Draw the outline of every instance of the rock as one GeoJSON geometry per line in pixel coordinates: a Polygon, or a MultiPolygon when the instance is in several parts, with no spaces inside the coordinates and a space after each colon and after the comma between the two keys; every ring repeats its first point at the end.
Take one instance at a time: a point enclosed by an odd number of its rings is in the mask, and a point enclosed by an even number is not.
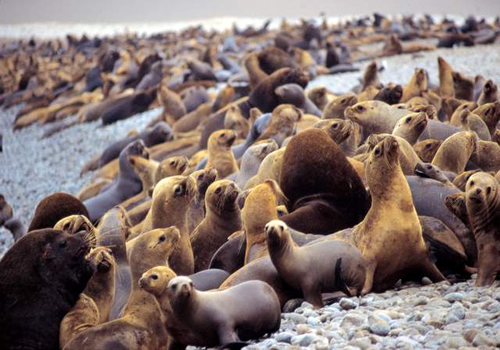
{"type": "Polygon", "coordinates": [[[371,332],[375,334],[380,336],[384,336],[388,335],[390,331],[390,327],[388,323],[384,320],[379,317],[373,316],[369,316],[368,319],[369,328],[371,332]]]}
{"type": "Polygon", "coordinates": [[[284,332],[276,334],[275,339],[277,342],[290,343],[294,335],[292,333],[288,332],[284,332]]]}
{"type": "Polygon", "coordinates": [[[431,285],[433,282],[427,277],[423,277],[421,282],[423,286],[424,284],[424,286],[431,285]]]}
{"type": "Polygon", "coordinates": [[[359,303],[354,301],[355,300],[344,298],[342,298],[339,303],[340,307],[345,310],[349,310],[357,308],[359,303]]]}
{"type": "Polygon", "coordinates": [[[479,330],[475,329],[470,329],[466,331],[465,331],[463,335],[463,336],[469,343],[473,343],[472,342],[474,338],[479,332],[479,330]]]}
{"type": "Polygon", "coordinates": [[[428,298],[424,296],[419,296],[421,297],[417,297],[413,303],[413,306],[419,306],[428,304],[429,300],[428,298]]]}
{"type": "Polygon", "coordinates": [[[472,344],[472,345],[477,346],[495,346],[496,344],[496,342],[492,339],[488,337],[482,332],[478,332],[473,339],[472,344]]]}
{"type": "Polygon", "coordinates": [[[349,342],[349,345],[355,347],[365,350],[369,348],[372,344],[369,338],[365,337],[361,337],[363,338],[354,339],[349,342]]]}
{"type": "Polygon", "coordinates": [[[444,344],[446,348],[458,348],[465,347],[468,345],[464,338],[461,336],[454,336],[447,338],[445,344],[444,344]]]}
{"type": "Polygon", "coordinates": [[[463,293],[457,292],[453,292],[444,296],[444,299],[449,302],[453,302],[460,301],[464,299],[463,293]]]}
{"type": "Polygon", "coordinates": [[[365,321],[365,317],[361,315],[351,314],[347,314],[343,319],[340,325],[340,327],[345,329],[349,329],[353,327],[357,327],[361,326],[364,322],[365,321]]]}
{"type": "Polygon", "coordinates": [[[453,304],[450,310],[450,314],[453,314],[457,319],[461,320],[465,318],[465,315],[466,311],[464,307],[461,303],[457,302],[453,304]]]}
{"type": "Polygon", "coordinates": [[[304,316],[294,313],[288,313],[284,314],[286,319],[288,319],[298,324],[302,323],[302,324],[307,322],[306,316],[305,318],[304,316]]]}
{"type": "Polygon", "coordinates": [[[298,335],[305,334],[310,332],[310,328],[307,325],[303,324],[299,324],[297,327],[297,333],[298,335]]]}
{"type": "Polygon", "coordinates": [[[306,347],[310,345],[316,338],[316,335],[309,333],[307,334],[305,334],[294,336],[291,341],[292,345],[297,345],[306,347]]]}

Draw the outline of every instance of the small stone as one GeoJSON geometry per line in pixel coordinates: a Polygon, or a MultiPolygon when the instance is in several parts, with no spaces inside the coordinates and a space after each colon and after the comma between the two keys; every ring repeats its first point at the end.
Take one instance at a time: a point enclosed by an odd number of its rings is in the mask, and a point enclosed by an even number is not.
{"type": "Polygon", "coordinates": [[[478,332],[474,338],[473,337],[472,345],[477,346],[495,346],[496,344],[496,342],[492,339],[489,338],[481,332],[478,332]]]}
{"type": "Polygon", "coordinates": [[[413,303],[413,306],[419,306],[428,304],[429,300],[427,297],[421,296],[419,297],[417,297],[413,303]]]}
{"type": "Polygon", "coordinates": [[[461,303],[457,302],[453,304],[450,310],[450,313],[454,315],[457,319],[461,320],[465,318],[465,315],[466,311],[464,307],[461,303]]]}
{"type": "Polygon", "coordinates": [[[479,330],[475,329],[470,329],[466,331],[465,331],[463,335],[463,336],[469,343],[473,343],[472,342],[474,338],[479,332],[479,330]]]}
{"type": "Polygon", "coordinates": [[[450,293],[444,296],[444,299],[449,302],[454,302],[463,300],[464,297],[462,293],[458,292],[452,292],[454,293],[450,293]]]}
{"type": "Polygon", "coordinates": [[[427,277],[423,277],[421,282],[423,286],[424,284],[424,286],[431,285],[433,282],[427,277]]]}
{"type": "Polygon", "coordinates": [[[372,344],[369,338],[367,337],[361,337],[363,338],[354,339],[349,342],[349,345],[352,346],[359,348],[363,350],[367,350],[372,344]]]}
{"type": "Polygon", "coordinates": [[[314,334],[309,333],[307,334],[298,335],[294,337],[293,337],[291,342],[293,346],[294,345],[297,345],[306,347],[310,345],[316,337],[314,334]]]}
{"type": "Polygon", "coordinates": [[[291,343],[291,341],[294,335],[292,333],[288,332],[281,332],[283,333],[279,333],[275,336],[275,340],[278,342],[291,343]]]}
{"type": "Polygon", "coordinates": [[[384,336],[388,335],[390,331],[390,327],[388,323],[384,320],[378,317],[374,316],[369,316],[368,319],[369,328],[371,332],[377,335],[384,336]]]}
{"type": "Polygon", "coordinates": [[[349,329],[353,327],[357,327],[361,326],[364,322],[365,321],[365,317],[361,315],[351,314],[347,314],[342,320],[340,327],[345,329],[349,329]]]}
{"type": "Polygon", "coordinates": [[[303,316],[299,314],[293,313],[287,313],[286,315],[285,313],[285,318],[290,320],[297,324],[302,323],[306,323],[307,320],[306,317],[303,316]]]}
{"type": "Polygon", "coordinates": [[[316,326],[320,324],[320,320],[319,322],[318,318],[314,317],[308,317],[307,322],[308,325],[312,326],[316,326]]]}
{"type": "Polygon", "coordinates": [[[465,347],[468,345],[464,338],[461,336],[452,336],[447,339],[444,345],[445,345],[446,348],[458,348],[465,347]]]}
{"type": "Polygon", "coordinates": [[[299,324],[297,327],[297,333],[298,335],[305,334],[309,332],[310,332],[310,328],[307,325],[303,324],[299,324]]]}
{"type": "Polygon", "coordinates": [[[340,307],[345,310],[349,310],[354,309],[358,307],[358,303],[350,299],[344,298],[342,298],[339,303],[340,307]]]}

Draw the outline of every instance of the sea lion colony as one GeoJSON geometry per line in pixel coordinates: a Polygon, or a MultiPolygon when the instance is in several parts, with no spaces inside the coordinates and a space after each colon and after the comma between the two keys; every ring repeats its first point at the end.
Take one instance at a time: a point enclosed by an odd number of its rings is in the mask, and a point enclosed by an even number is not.
{"type": "Polygon", "coordinates": [[[447,19],[438,24],[429,16],[391,20],[378,14],[334,25],[306,22],[293,26],[283,21],[279,30],[249,28],[217,33],[199,27],[145,38],[132,35],[92,39],[67,36],[66,40],[3,42],[0,54],[0,102],[5,108],[24,102],[12,128],[18,130],[34,123],[55,123],[45,137],[53,137],[75,124],[99,120],[106,125],[155,107],[164,107],[160,117],[90,158],[82,172],[94,171],[95,179],[76,196],[57,192],[39,203],[27,231],[4,197],[0,195],[0,223],[13,232],[16,242],[0,261],[0,344],[7,349],[155,349],[229,345],[237,347],[279,329],[281,310],[303,299],[317,308],[340,297],[386,291],[400,280],[460,281],[477,274],[476,286],[490,286],[500,272],[500,104],[496,82],[482,76],[469,77],[453,69],[442,56],[437,59],[439,77],[432,77],[421,68],[404,85],[380,83],[377,63],[369,63],[354,91],[329,91],[325,87],[306,88],[315,76],[359,70],[353,63],[378,57],[446,47],[495,43],[500,32],[500,19],[492,23],[470,17],[460,26],[447,19]],[[367,48],[373,43],[384,43],[380,51],[367,48]]]}

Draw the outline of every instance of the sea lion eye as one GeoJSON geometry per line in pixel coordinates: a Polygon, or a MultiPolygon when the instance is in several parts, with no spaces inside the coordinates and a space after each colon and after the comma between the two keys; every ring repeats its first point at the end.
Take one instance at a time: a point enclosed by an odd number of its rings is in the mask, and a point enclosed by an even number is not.
{"type": "Polygon", "coordinates": [[[491,192],[492,189],[489,185],[486,190],[487,195],[489,195],[491,192]]]}
{"type": "Polygon", "coordinates": [[[171,161],[170,164],[172,167],[175,166],[175,161],[171,161]]]}
{"type": "Polygon", "coordinates": [[[164,234],[160,236],[159,239],[160,242],[164,242],[166,240],[166,236],[164,234]]]}
{"type": "Polygon", "coordinates": [[[406,123],[409,123],[410,122],[412,118],[410,117],[409,116],[406,120],[406,123]]]}
{"type": "Polygon", "coordinates": [[[204,180],[204,174],[200,174],[198,178],[198,180],[202,180],[200,181],[204,180]]]}
{"type": "Polygon", "coordinates": [[[177,196],[181,195],[182,193],[182,187],[181,185],[177,185],[174,190],[174,195],[177,196]]]}
{"type": "Polygon", "coordinates": [[[152,276],[151,274],[151,279],[156,280],[158,279],[158,275],[154,274],[152,276]]]}
{"type": "Polygon", "coordinates": [[[219,187],[215,190],[215,194],[220,194],[222,190],[222,189],[223,188],[219,187]]]}
{"type": "Polygon", "coordinates": [[[381,153],[381,152],[380,148],[376,148],[374,152],[375,156],[379,156],[381,153]]]}
{"type": "Polygon", "coordinates": [[[224,137],[225,137],[225,135],[227,134],[223,133],[219,136],[224,137]]]}
{"type": "Polygon", "coordinates": [[[474,181],[471,181],[470,184],[472,186],[476,185],[475,184],[474,181]]]}
{"type": "Polygon", "coordinates": [[[338,127],[338,123],[334,123],[333,125],[332,123],[332,128],[335,129],[339,128],[338,127]]]}
{"type": "Polygon", "coordinates": [[[340,104],[345,104],[346,103],[346,99],[342,99],[340,102],[340,104]]]}
{"type": "Polygon", "coordinates": [[[363,112],[365,109],[363,106],[359,105],[356,107],[356,110],[359,112],[363,112]]]}
{"type": "Polygon", "coordinates": [[[67,241],[62,241],[59,243],[59,247],[61,248],[65,248],[67,245],[67,241]]]}
{"type": "Polygon", "coordinates": [[[430,148],[431,146],[431,144],[429,143],[425,145],[425,148],[430,148]]]}
{"type": "Polygon", "coordinates": [[[431,170],[432,168],[431,164],[430,166],[429,164],[427,167],[428,170],[431,170]]]}

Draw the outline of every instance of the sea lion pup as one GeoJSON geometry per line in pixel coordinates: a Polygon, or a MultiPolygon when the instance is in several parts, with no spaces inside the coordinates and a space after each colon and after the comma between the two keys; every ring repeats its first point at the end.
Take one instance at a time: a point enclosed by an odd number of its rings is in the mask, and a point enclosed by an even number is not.
{"type": "Polygon", "coordinates": [[[188,225],[188,230],[192,236],[194,230],[201,222],[205,217],[206,213],[205,200],[207,190],[212,183],[216,180],[217,176],[217,171],[213,168],[208,168],[206,169],[198,170],[189,175],[191,177],[195,180],[196,183],[197,193],[191,202],[188,211],[187,216],[189,220],[188,225]]]}
{"type": "Polygon", "coordinates": [[[160,162],[153,175],[153,180],[155,185],[162,180],[169,177],[183,174],[187,168],[189,160],[186,156],[173,156],[175,157],[170,157],[160,162]]]}
{"type": "Polygon", "coordinates": [[[279,182],[283,192],[290,201],[286,204],[290,214],[280,218],[290,227],[301,232],[321,234],[328,234],[344,228],[351,227],[361,221],[369,208],[369,197],[361,180],[339,147],[324,131],[317,129],[309,129],[293,137],[284,152],[282,168],[279,182]]]}
{"type": "Polygon", "coordinates": [[[409,144],[413,146],[415,144],[427,125],[427,115],[422,112],[420,113],[413,113],[406,116],[398,121],[392,132],[392,135],[400,137],[406,140],[409,144]]]}
{"type": "Polygon", "coordinates": [[[264,72],[260,66],[257,53],[253,52],[244,57],[243,63],[248,74],[249,79],[250,83],[250,89],[253,90],[262,82],[270,76],[265,72],[264,72]]]}
{"type": "Polygon", "coordinates": [[[238,138],[242,139],[246,138],[250,130],[251,126],[250,121],[244,118],[239,107],[235,105],[231,105],[227,111],[224,118],[224,129],[230,129],[235,131],[238,138]]]}
{"type": "Polygon", "coordinates": [[[453,72],[453,79],[455,94],[455,98],[463,100],[472,101],[474,100],[474,79],[469,78],[464,76],[458,72],[453,72]]]}
{"type": "Polygon", "coordinates": [[[326,105],[323,111],[322,116],[323,119],[335,119],[333,118],[343,119],[345,118],[344,113],[346,108],[352,106],[358,102],[356,95],[350,94],[345,94],[335,98],[326,105]]]}
{"type": "Polygon", "coordinates": [[[474,131],[482,141],[491,141],[491,136],[488,127],[481,117],[472,113],[468,109],[464,109],[460,115],[460,119],[461,125],[464,130],[470,131],[474,131]]]}
{"type": "Polygon", "coordinates": [[[136,243],[132,240],[143,233],[153,229],[174,226],[179,229],[181,237],[169,259],[169,265],[174,271],[180,275],[188,275],[194,273],[194,259],[188,231],[188,221],[187,214],[189,205],[196,193],[196,184],[194,178],[187,176],[173,176],[162,180],[156,185],[153,194],[151,208],[142,224],[132,229],[133,234],[129,238],[128,246],[132,246],[136,243]]]}
{"type": "Polygon", "coordinates": [[[26,228],[22,222],[18,219],[14,217],[6,221],[3,225],[4,227],[12,233],[14,240],[14,242],[16,242],[24,236],[27,232],[26,228]]]}
{"type": "Polygon", "coordinates": [[[450,124],[456,126],[461,126],[462,122],[461,121],[461,116],[463,111],[468,110],[475,110],[477,106],[478,105],[474,102],[464,102],[459,105],[453,112],[450,119],[450,124]]]}
{"type": "Polygon", "coordinates": [[[119,162],[119,177],[109,188],[98,195],[88,200],[83,203],[89,212],[89,218],[91,222],[95,222],[110,209],[114,206],[119,204],[139,193],[143,190],[141,180],[134,171],[130,161],[130,156],[140,156],[149,160],[149,153],[146,149],[142,140],[137,140],[130,144],[120,153],[119,162]]]}
{"type": "Polygon", "coordinates": [[[495,173],[500,170],[500,146],[497,142],[481,141],[477,141],[475,150],[471,156],[470,161],[485,172],[490,172],[495,173]]]}
{"type": "Polygon", "coordinates": [[[455,186],[451,180],[455,179],[456,174],[450,172],[444,173],[436,166],[429,163],[418,163],[415,168],[415,174],[422,177],[427,178],[433,179],[451,187],[455,189],[455,186]]]}
{"type": "Polygon", "coordinates": [[[59,220],[72,215],[82,215],[89,217],[87,209],[83,203],[75,197],[69,194],[63,193],[54,193],[44,198],[36,207],[35,212],[28,229],[28,232],[44,228],[52,228],[59,220]]]}
{"type": "Polygon", "coordinates": [[[344,153],[348,156],[354,156],[361,141],[362,133],[360,126],[356,123],[349,120],[333,118],[333,119],[323,120],[314,124],[313,127],[324,130],[330,137],[334,141],[339,145],[344,153]]]}
{"type": "Polygon", "coordinates": [[[3,348],[10,349],[57,349],[59,345],[59,328],[62,319],[74,305],[92,275],[92,271],[85,256],[89,251],[90,247],[83,233],[74,235],[61,231],[50,229],[42,229],[28,233],[10,248],[0,262],[0,310],[2,314],[0,321],[2,329],[0,333],[0,342],[3,348]]]}
{"type": "Polygon", "coordinates": [[[203,292],[195,289],[189,277],[174,277],[168,284],[165,292],[157,299],[167,322],[167,329],[177,343],[185,345],[203,346],[210,347],[259,338],[268,333],[272,333],[278,330],[281,322],[281,312],[279,300],[275,292],[267,283],[259,281],[249,281],[227,289],[203,292]],[[246,302],[240,302],[243,295],[246,302]]]}
{"type": "Polygon", "coordinates": [[[300,85],[296,84],[285,84],[280,86],[275,89],[275,93],[279,98],[280,104],[291,104],[299,108],[305,112],[305,113],[314,115],[319,117],[322,115],[322,111],[306,96],[304,89],[300,85]]]}
{"type": "Polygon", "coordinates": [[[404,103],[408,101],[412,98],[416,96],[421,96],[422,92],[427,90],[428,84],[427,72],[423,69],[417,68],[414,73],[408,84],[403,87],[403,93],[400,101],[404,103]]]}
{"type": "Polygon", "coordinates": [[[205,200],[206,216],[194,230],[191,235],[191,243],[195,260],[195,272],[207,269],[213,255],[227,240],[230,235],[235,232],[241,230],[242,226],[240,209],[237,204],[236,200],[239,194],[238,188],[234,182],[227,180],[219,180],[210,185],[206,193],[205,200]]]}
{"type": "Polygon", "coordinates": [[[399,164],[399,155],[400,149],[398,141],[390,135],[382,141],[374,148],[365,164],[368,184],[372,198],[372,206],[361,223],[355,226],[351,234],[351,240],[360,251],[367,262],[366,279],[361,294],[365,295],[371,291],[381,292],[393,286],[401,277],[411,273],[427,276],[434,282],[445,280],[435,265],[428,260],[426,248],[422,235],[422,229],[412,199],[410,189],[399,164]],[[401,254],[401,246],[407,247],[405,254],[401,254]],[[393,231],[396,224],[397,230],[393,231]]]}
{"type": "Polygon", "coordinates": [[[453,181],[453,184],[459,189],[465,193],[466,185],[470,177],[474,174],[481,171],[480,169],[473,169],[475,170],[470,170],[462,172],[461,174],[457,175],[453,181]]]}
{"type": "Polygon", "coordinates": [[[278,182],[280,178],[283,156],[286,148],[281,148],[266,156],[262,162],[259,167],[258,173],[254,176],[248,180],[245,186],[245,190],[250,189],[263,182],[267,180],[273,180],[278,182]]]}
{"type": "Polygon", "coordinates": [[[269,123],[265,129],[257,139],[256,141],[271,139],[275,141],[280,148],[285,139],[293,134],[295,124],[302,119],[302,112],[296,107],[290,104],[281,104],[273,110],[269,123]]]}
{"type": "Polygon", "coordinates": [[[488,103],[480,106],[473,110],[472,112],[477,115],[481,117],[487,125],[489,129],[491,135],[493,135],[497,126],[497,125],[500,120],[500,101],[495,101],[497,102],[488,103]]]}
{"type": "Polygon", "coordinates": [[[357,248],[347,242],[331,241],[325,241],[299,247],[292,239],[288,230],[288,226],[282,220],[274,220],[266,224],[267,245],[271,259],[281,278],[290,286],[301,291],[306,301],[312,304],[316,309],[324,306],[321,293],[342,291],[349,296],[359,295],[365,281],[365,263],[363,257],[357,248]]]}
{"type": "Polygon", "coordinates": [[[321,111],[325,110],[326,105],[336,96],[334,95],[328,91],[326,87],[313,87],[315,88],[308,89],[307,92],[307,96],[321,111]]]}
{"type": "Polygon", "coordinates": [[[268,180],[253,188],[247,197],[241,213],[242,215],[243,230],[245,234],[246,243],[245,258],[245,264],[256,259],[268,254],[264,229],[266,224],[270,221],[278,218],[276,208],[280,201],[286,201],[286,199],[281,191],[278,184],[272,180],[268,180]]]}
{"type": "Polygon", "coordinates": [[[465,131],[463,132],[457,133],[447,138],[439,148],[431,163],[432,164],[438,166],[443,171],[450,171],[459,174],[464,171],[468,161],[476,148],[476,136],[475,132],[465,131]]]}
{"type": "Polygon", "coordinates": [[[444,58],[438,56],[439,83],[439,93],[442,98],[451,98],[455,96],[453,77],[453,71],[451,67],[444,58]]]}
{"type": "Polygon", "coordinates": [[[266,156],[272,152],[276,151],[279,148],[275,141],[271,139],[272,140],[265,140],[253,145],[246,150],[241,160],[241,164],[240,169],[236,174],[234,182],[235,181],[239,188],[245,188],[247,181],[257,173],[260,165],[266,156]]]}
{"type": "Polygon", "coordinates": [[[378,69],[376,61],[372,61],[365,69],[363,73],[361,91],[367,90],[366,89],[371,86],[376,87],[380,84],[380,82],[378,76],[378,69]]]}
{"type": "Polygon", "coordinates": [[[481,172],[472,175],[467,183],[466,190],[466,204],[468,216],[476,239],[478,250],[478,275],[475,286],[491,286],[500,272],[500,257],[498,253],[500,249],[499,231],[500,225],[500,200],[499,185],[494,177],[486,173],[481,172]]]}
{"type": "Polygon", "coordinates": [[[390,105],[398,104],[400,101],[403,93],[403,89],[401,85],[388,84],[390,85],[386,86],[379,90],[379,92],[375,95],[373,99],[375,100],[382,101],[390,105]]]}
{"type": "Polygon", "coordinates": [[[7,221],[13,217],[13,210],[9,203],[6,201],[4,196],[0,194],[0,227],[4,225],[7,221]]]}
{"type": "MultiPolygon", "coordinates": [[[[415,167],[420,161],[420,160],[410,144],[404,139],[400,137],[392,135],[392,136],[398,142],[399,146],[399,164],[402,170],[405,175],[413,175],[415,167]]],[[[387,134],[371,134],[366,141],[366,143],[368,146],[368,153],[365,155],[368,159],[370,151],[376,147],[378,143],[391,135],[387,134]]]]}
{"type": "Polygon", "coordinates": [[[187,114],[186,108],[180,96],[175,92],[174,92],[164,85],[162,85],[159,92],[158,97],[159,103],[163,106],[162,119],[163,120],[167,121],[170,125],[174,125],[176,121],[182,117],[187,114]]]}
{"type": "Polygon", "coordinates": [[[119,157],[122,150],[129,144],[139,139],[143,141],[146,147],[150,147],[160,143],[167,142],[173,139],[173,134],[172,130],[168,124],[164,122],[156,124],[153,128],[148,128],[141,132],[135,135],[127,137],[110,145],[105,149],[100,157],[98,167],[101,167],[113,160],[119,157]]]}
{"type": "Polygon", "coordinates": [[[432,139],[428,139],[426,140],[420,141],[413,145],[413,148],[418,156],[423,162],[430,163],[434,157],[437,151],[443,142],[444,141],[432,139]]]}
{"type": "Polygon", "coordinates": [[[79,334],[66,345],[65,349],[96,349],[100,348],[147,349],[160,349],[167,345],[167,335],[162,323],[160,310],[153,296],[141,289],[139,285],[139,280],[146,271],[156,266],[163,265],[172,253],[180,238],[179,231],[174,227],[152,230],[138,237],[129,253],[132,276],[132,291],[121,318],[90,328],[79,334]]]}
{"type": "Polygon", "coordinates": [[[61,322],[59,339],[59,343],[61,350],[75,336],[89,328],[108,321],[109,315],[113,301],[114,293],[114,287],[115,263],[114,259],[107,248],[99,247],[90,252],[86,258],[89,262],[94,272],[85,289],[74,306],[65,316],[61,322]]]}
{"type": "Polygon", "coordinates": [[[488,80],[484,86],[480,96],[477,102],[479,106],[489,103],[495,102],[499,100],[498,89],[497,85],[490,79],[491,80],[488,80]]]}
{"type": "Polygon", "coordinates": [[[231,147],[236,138],[236,133],[232,130],[223,129],[216,131],[209,137],[208,146],[208,151],[209,153],[206,167],[213,167],[217,170],[219,179],[222,179],[233,173],[238,171],[238,166],[232,150],[231,152],[231,147]]]}

